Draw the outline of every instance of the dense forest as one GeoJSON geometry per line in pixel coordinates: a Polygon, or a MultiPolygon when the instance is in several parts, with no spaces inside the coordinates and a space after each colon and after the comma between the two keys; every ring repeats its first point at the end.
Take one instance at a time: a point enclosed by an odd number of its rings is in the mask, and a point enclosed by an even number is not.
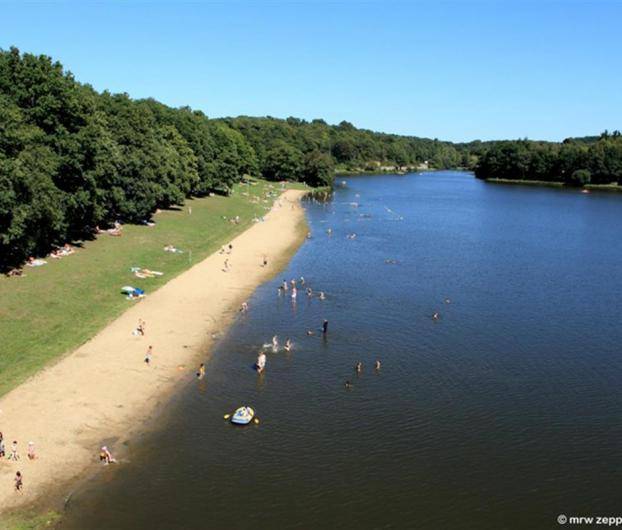
{"type": "Polygon", "coordinates": [[[29,256],[47,253],[52,246],[92,235],[97,226],[105,227],[118,220],[122,222],[143,222],[157,209],[182,203],[186,197],[229,192],[233,184],[249,176],[262,177],[272,180],[298,180],[314,186],[331,185],[336,167],[344,169],[376,169],[381,166],[415,165],[427,160],[435,167],[450,167],[459,163],[459,152],[447,142],[375,133],[358,129],[346,122],[331,127],[321,120],[309,122],[297,119],[253,118],[209,119],[204,113],[187,108],[172,108],[153,100],[133,100],[126,94],[99,93],[90,86],[79,82],[59,63],[46,56],[37,56],[12,49],[0,52],[0,269],[16,265],[29,256]]]}
{"type": "Polygon", "coordinates": [[[526,140],[491,142],[478,153],[472,143],[468,151],[479,159],[475,168],[476,177],[486,179],[499,179],[559,182],[572,186],[583,186],[589,184],[605,185],[610,184],[622,185],[622,136],[618,130],[610,134],[606,132],[599,137],[567,139],[560,143],[530,141],[526,140]]]}
{"type": "Polygon", "coordinates": [[[12,49],[0,52],[0,270],[21,264],[29,256],[46,254],[54,245],[85,238],[117,221],[134,223],[147,221],[156,209],[181,204],[185,198],[213,193],[228,194],[235,183],[250,177],[307,182],[310,186],[331,186],[335,172],[409,170],[420,166],[440,169],[459,167],[475,169],[477,177],[563,181],[570,184],[622,182],[622,140],[618,133],[554,143],[526,141],[480,142],[454,144],[437,140],[380,133],[359,129],[345,121],[333,126],[319,119],[309,121],[293,118],[245,117],[210,119],[202,112],[185,107],[175,109],[151,99],[135,100],[124,94],[101,93],[78,81],[59,63],[46,56],[37,56],[12,49]]]}

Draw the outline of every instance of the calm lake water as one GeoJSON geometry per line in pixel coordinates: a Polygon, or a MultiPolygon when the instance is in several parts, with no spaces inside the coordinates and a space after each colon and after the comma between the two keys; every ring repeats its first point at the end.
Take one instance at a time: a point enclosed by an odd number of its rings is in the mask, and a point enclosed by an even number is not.
{"type": "Polygon", "coordinates": [[[347,178],[347,187],[337,189],[331,202],[306,205],[312,234],[282,274],[256,291],[248,315],[240,317],[209,360],[205,382],[190,381],[168,407],[159,430],[131,443],[127,463],[112,467],[74,493],[61,529],[359,529],[410,528],[519,529],[558,528],[557,515],[621,515],[622,443],[622,195],[486,184],[458,171],[406,175],[347,178]],[[252,368],[258,349],[275,335],[295,341],[293,353],[268,353],[267,371],[260,377],[252,368]],[[302,276],[312,289],[326,291],[326,301],[299,292],[296,304],[276,293],[280,281],[302,276]],[[245,403],[253,405],[262,423],[248,428],[234,428],[222,415],[245,403]],[[319,328],[324,317],[330,321],[327,340],[304,333],[319,328]],[[355,376],[354,365],[360,360],[365,368],[355,376]],[[379,373],[372,368],[375,359],[383,361],[379,373]]]}

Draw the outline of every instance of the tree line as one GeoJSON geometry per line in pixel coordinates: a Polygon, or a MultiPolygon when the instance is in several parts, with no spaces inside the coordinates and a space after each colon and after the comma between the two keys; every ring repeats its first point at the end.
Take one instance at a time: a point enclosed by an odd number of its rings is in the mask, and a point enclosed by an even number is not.
{"type": "MultiPolygon", "coordinates": [[[[622,136],[618,130],[611,133],[605,132],[598,137],[574,138],[565,139],[562,143],[540,142],[524,140],[492,142],[479,153],[475,171],[477,177],[485,179],[500,179],[559,182],[572,186],[583,186],[587,184],[596,184],[600,185],[615,184],[622,185],[622,136]]],[[[475,152],[475,146],[470,145],[471,154],[475,152]]]]}
{"type": "Polygon", "coordinates": [[[44,55],[23,54],[16,48],[0,51],[0,270],[22,263],[28,256],[45,254],[55,245],[90,237],[98,226],[104,228],[117,221],[133,223],[147,221],[156,209],[182,204],[185,198],[213,193],[228,194],[236,182],[248,177],[305,182],[312,186],[330,186],[338,171],[377,171],[383,167],[411,169],[423,164],[437,169],[461,167],[475,170],[477,177],[563,181],[572,184],[622,182],[622,140],[619,132],[558,143],[527,141],[475,142],[456,144],[435,139],[380,133],[357,128],[345,121],[333,126],[320,119],[308,121],[295,118],[245,117],[210,119],[202,112],[187,107],[172,108],[152,99],[134,100],[127,95],[96,91],[88,84],[79,83],[61,64],[44,55]]]}
{"type": "Polygon", "coordinates": [[[22,53],[16,48],[0,51],[0,268],[17,265],[29,256],[46,254],[53,245],[88,237],[99,226],[108,226],[115,221],[140,222],[148,219],[155,210],[182,203],[186,197],[215,193],[228,194],[235,183],[249,175],[268,179],[302,181],[314,186],[332,185],[335,167],[350,168],[376,167],[380,162],[399,166],[431,160],[441,168],[454,165],[457,154],[450,144],[426,139],[408,138],[360,130],[346,122],[332,127],[321,120],[308,121],[294,119],[252,118],[209,119],[204,113],[188,108],[172,108],[151,99],[134,100],[126,94],[99,93],[87,84],[80,83],[59,63],[46,56],[22,53]]]}

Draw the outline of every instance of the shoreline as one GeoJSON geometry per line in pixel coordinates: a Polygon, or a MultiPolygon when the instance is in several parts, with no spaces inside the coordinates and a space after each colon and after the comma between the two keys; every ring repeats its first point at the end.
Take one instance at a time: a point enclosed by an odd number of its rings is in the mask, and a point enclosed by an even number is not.
{"type": "Polygon", "coordinates": [[[586,184],[583,186],[570,186],[561,181],[550,181],[532,180],[518,179],[496,178],[488,178],[486,179],[480,179],[485,182],[495,184],[510,184],[530,186],[536,186],[556,188],[560,189],[579,190],[601,191],[612,192],[622,192],[622,186],[614,184],[586,184]]]}
{"type": "Polygon", "coordinates": [[[53,365],[44,369],[0,398],[0,429],[4,433],[6,449],[10,451],[12,439],[18,440],[21,460],[16,462],[0,460],[0,495],[3,500],[0,514],[12,514],[61,496],[60,491],[67,492],[68,484],[91,475],[97,469],[99,448],[106,444],[116,456],[129,439],[146,430],[144,424],[154,421],[166,400],[170,399],[179,385],[194,379],[198,363],[210,357],[213,344],[234,320],[239,306],[258,286],[279,272],[304,240],[306,223],[300,200],[306,191],[290,190],[280,195],[262,223],[255,224],[232,240],[233,250],[230,255],[213,254],[176,277],[123,313],[95,336],[53,365]],[[13,492],[13,477],[18,469],[24,475],[24,493],[13,492]],[[147,322],[146,337],[131,336],[139,317],[147,322]],[[34,440],[37,456],[35,461],[29,461],[26,454],[27,443],[34,440]],[[144,365],[144,355],[149,345],[155,347],[151,365],[144,365]],[[223,262],[228,257],[231,267],[229,271],[223,272],[223,262]],[[260,267],[263,254],[268,256],[268,267],[260,267]]]}

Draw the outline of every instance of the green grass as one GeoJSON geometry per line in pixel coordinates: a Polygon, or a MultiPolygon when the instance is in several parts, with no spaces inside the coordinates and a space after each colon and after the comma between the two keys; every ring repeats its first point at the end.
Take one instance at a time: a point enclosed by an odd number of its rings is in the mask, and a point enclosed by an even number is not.
{"type": "MultiPolygon", "coordinates": [[[[254,185],[238,184],[230,197],[218,196],[189,200],[182,209],[164,211],[155,216],[156,227],[125,225],[122,238],[101,235],[94,241],[88,241],[73,255],[57,260],[47,258],[48,264],[39,268],[24,267],[25,277],[0,277],[0,395],[6,393],[47,364],[79,346],[117,317],[133,303],[119,293],[124,284],[144,288],[148,294],[215,251],[251,225],[253,217],[265,214],[265,207],[272,205],[273,197],[263,202],[267,193],[280,190],[277,184],[273,188],[265,181],[255,181],[254,185]],[[151,279],[138,279],[129,271],[132,265],[165,272],[164,276],[151,279]],[[184,250],[184,254],[173,254],[162,251],[167,243],[184,250]],[[222,218],[240,216],[241,222],[237,225],[222,218]],[[188,206],[192,206],[192,215],[188,214],[188,206]]],[[[302,184],[289,184],[288,188],[306,189],[302,184]]]]}
{"type": "Polygon", "coordinates": [[[60,520],[60,514],[54,511],[50,511],[43,514],[26,513],[18,515],[10,515],[4,518],[0,522],[0,530],[40,530],[46,528],[53,528],[60,520]]]}

